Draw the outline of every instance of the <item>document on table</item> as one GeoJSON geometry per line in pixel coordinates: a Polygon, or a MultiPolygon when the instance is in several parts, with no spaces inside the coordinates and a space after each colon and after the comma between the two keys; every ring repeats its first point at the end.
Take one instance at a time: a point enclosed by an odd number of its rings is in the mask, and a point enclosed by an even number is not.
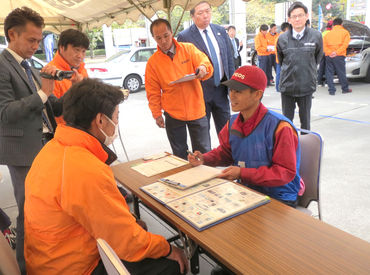
{"type": "Polygon", "coordinates": [[[173,85],[174,84],[183,82],[190,81],[194,79],[196,79],[196,74],[194,73],[190,74],[188,74],[176,80],[169,83],[169,85],[173,85]]]}
{"type": "Polygon", "coordinates": [[[173,155],[168,155],[168,156],[154,160],[145,162],[131,167],[134,170],[145,176],[150,177],[173,169],[188,164],[188,161],[185,160],[180,158],[173,155]]]}

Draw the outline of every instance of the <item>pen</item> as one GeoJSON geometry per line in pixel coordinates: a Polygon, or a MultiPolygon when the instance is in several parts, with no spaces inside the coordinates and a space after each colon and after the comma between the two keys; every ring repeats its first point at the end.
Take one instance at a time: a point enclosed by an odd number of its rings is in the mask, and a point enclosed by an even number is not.
{"type": "Polygon", "coordinates": [[[199,161],[200,161],[200,158],[198,156],[194,156],[196,155],[192,152],[188,150],[187,149],[187,153],[193,156],[199,161]]]}

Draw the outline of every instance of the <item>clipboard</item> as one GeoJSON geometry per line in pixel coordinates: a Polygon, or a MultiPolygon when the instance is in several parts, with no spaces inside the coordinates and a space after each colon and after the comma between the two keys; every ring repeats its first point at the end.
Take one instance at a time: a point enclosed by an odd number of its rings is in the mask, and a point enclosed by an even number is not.
{"type": "Polygon", "coordinates": [[[190,74],[188,74],[176,80],[169,83],[169,85],[173,85],[179,83],[190,81],[196,79],[196,74],[194,73],[190,74]]]}

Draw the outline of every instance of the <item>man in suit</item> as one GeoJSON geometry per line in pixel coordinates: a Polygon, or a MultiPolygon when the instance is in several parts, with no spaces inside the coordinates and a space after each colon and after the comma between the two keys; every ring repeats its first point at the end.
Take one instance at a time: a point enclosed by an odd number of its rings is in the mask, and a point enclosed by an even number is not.
{"type": "Polygon", "coordinates": [[[236,33],[236,29],[235,26],[231,25],[227,28],[227,32],[229,36],[231,43],[232,47],[231,48],[232,54],[234,58],[235,70],[239,68],[241,65],[241,58],[240,53],[243,48],[243,45],[241,41],[239,43],[239,39],[235,37],[236,33]]]}
{"type": "Polygon", "coordinates": [[[213,64],[214,70],[213,77],[207,80],[202,82],[202,86],[204,95],[207,117],[209,126],[211,113],[215,123],[217,133],[219,133],[230,117],[230,109],[228,95],[228,89],[225,85],[220,85],[221,82],[230,79],[235,69],[234,60],[231,51],[231,45],[230,40],[224,28],[214,24],[210,24],[212,13],[211,5],[205,1],[200,1],[190,12],[194,24],[179,34],[177,40],[180,42],[188,42],[193,43],[196,47],[207,55],[213,64]]]}
{"type": "MultiPolygon", "coordinates": [[[[10,173],[19,213],[17,220],[17,236],[16,255],[22,274],[26,274],[23,252],[24,239],[23,234],[23,211],[25,191],[24,181],[33,160],[44,144],[52,138],[56,125],[53,113],[60,115],[62,111],[62,104],[52,94],[54,86],[54,80],[39,77],[38,72],[30,67],[27,59],[31,58],[43,37],[41,32],[45,22],[40,15],[27,7],[14,9],[4,20],[4,31],[8,44],[8,48],[4,50],[0,56],[0,164],[7,165],[10,173]]],[[[41,70],[47,74],[55,75],[55,66],[46,66],[41,70]]]]}

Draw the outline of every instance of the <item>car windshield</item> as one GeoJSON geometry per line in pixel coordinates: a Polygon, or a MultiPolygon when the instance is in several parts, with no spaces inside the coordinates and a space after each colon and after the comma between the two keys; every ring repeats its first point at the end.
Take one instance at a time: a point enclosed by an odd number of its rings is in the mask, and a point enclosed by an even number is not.
{"type": "Polygon", "coordinates": [[[362,48],[366,48],[370,47],[370,41],[363,39],[351,39],[349,46],[350,47],[362,48]]]}
{"type": "Polygon", "coordinates": [[[124,59],[130,52],[131,51],[124,50],[122,51],[121,51],[115,54],[107,59],[106,58],[106,62],[111,62],[118,63],[122,61],[122,59],[124,59]]]}

